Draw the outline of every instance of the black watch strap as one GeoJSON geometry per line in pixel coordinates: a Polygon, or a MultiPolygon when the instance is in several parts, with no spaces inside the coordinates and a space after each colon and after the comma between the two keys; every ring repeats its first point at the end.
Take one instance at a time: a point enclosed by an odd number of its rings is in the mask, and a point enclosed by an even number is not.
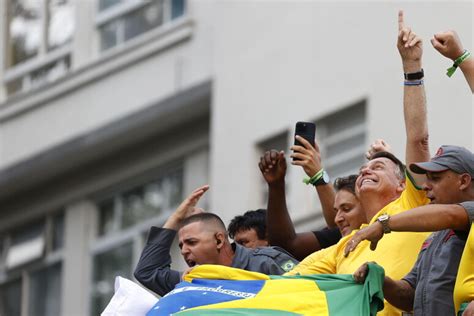
{"type": "Polygon", "coordinates": [[[424,78],[424,72],[422,68],[420,71],[412,73],[404,73],[405,80],[419,80],[424,78]]]}

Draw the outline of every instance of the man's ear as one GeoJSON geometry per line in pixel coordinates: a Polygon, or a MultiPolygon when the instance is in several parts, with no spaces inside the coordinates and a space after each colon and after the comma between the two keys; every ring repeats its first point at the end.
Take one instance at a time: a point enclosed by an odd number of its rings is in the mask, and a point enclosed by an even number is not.
{"type": "Polygon", "coordinates": [[[225,238],[225,234],[221,232],[217,232],[216,234],[215,232],[216,245],[217,249],[221,249],[224,245],[225,238]]]}
{"type": "Polygon", "coordinates": [[[405,190],[406,186],[406,180],[402,180],[399,183],[398,187],[397,185],[397,193],[401,193],[400,194],[405,190]]]}
{"type": "Polygon", "coordinates": [[[472,178],[468,173],[464,173],[459,176],[460,185],[459,188],[461,191],[470,189],[472,184],[472,178]]]}

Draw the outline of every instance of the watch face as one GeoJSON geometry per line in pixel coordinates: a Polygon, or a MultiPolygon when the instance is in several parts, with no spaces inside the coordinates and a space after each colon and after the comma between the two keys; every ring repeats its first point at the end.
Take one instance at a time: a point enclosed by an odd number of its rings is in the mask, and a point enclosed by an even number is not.
{"type": "Polygon", "coordinates": [[[330,179],[328,173],[325,171],[324,171],[322,176],[322,180],[323,179],[325,183],[329,183],[330,179]]]}
{"type": "Polygon", "coordinates": [[[380,221],[384,221],[388,220],[389,216],[386,214],[379,216],[378,219],[380,221]]]}

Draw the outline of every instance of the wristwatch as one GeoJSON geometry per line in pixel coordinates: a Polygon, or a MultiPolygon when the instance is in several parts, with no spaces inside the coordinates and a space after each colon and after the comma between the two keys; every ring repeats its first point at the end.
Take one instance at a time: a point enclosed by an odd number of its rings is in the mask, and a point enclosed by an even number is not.
{"type": "Polygon", "coordinates": [[[391,232],[388,221],[389,221],[390,217],[388,214],[383,214],[377,218],[377,222],[378,220],[382,225],[384,235],[385,234],[387,234],[391,232]]]}
{"type": "Polygon", "coordinates": [[[404,73],[404,76],[405,80],[419,80],[424,78],[424,72],[422,68],[420,71],[412,73],[404,73]]]}
{"type": "Polygon", "coordinates": [[[330,180],[328,173],[325,171],[323,171],[321,176],[318,180],[313,183],[314,186],[324,185],[329,184],[330,180]]]}

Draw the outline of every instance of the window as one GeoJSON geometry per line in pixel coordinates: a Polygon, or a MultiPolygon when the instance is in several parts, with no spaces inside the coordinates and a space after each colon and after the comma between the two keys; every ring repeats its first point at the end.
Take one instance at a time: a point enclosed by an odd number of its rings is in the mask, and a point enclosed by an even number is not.
{"type": "Polygon", "coordinates": [[[342,176],[346,176],[350,174],[357,173],[361,165],[365,162],[366,140],[367,135],[366,126],[366,103],[363,101],[355,105],[344,109],[321,119],[316,122],[317,130],[317,139],[321,151],[323,164],[331,179],[342,176]]]}
{"type": "Polygon", "coordinates": [[[33,272],[29,275],[29,300],[28,307],[29,315],[34,316],[47,316],[60,315],[60,306],[59,302],[61,297],[61,264],[60,262],[53,265],[38,270],[33,272]]]}
{"type": "Polygon", "coordinates": [[[6,259],[6,267],[9,269],[15,268],[22,265],[40,258],[42,257],[45,246],[44,231],[44,222],[31,224],[21,230],[11,233],[10,238],[10,243],[6,259]]]}
{"type": "Polygon", "coordinates": [[[91,315],[100,315],[110,300],[113,294],[115,277],[120,276],[131,279],[132,270],[133,244],[129,242],[125,244],[100,254],[94,257],[93,264],[94,269],[93,274],[93,287],[92,292],[91,315]]]}
{"type": "Polygon", "coordinates": [[[147,184],[132,188],[103,201],[99,205],[99,235],[106,235],[123,230],[136,224],[161,214],[165,211],[168,211],[181,202],[183,183],[183,178],[182,169],[178,169],[161,176],[156,180],[147,184]]]}
{"type": "Polygon", "coordinates": [[[97,239],[92,249],[93,261],[91,304],[90,315],[98,315],[103,311],[113,295],[115,277],[119,275],[124,277],[131,278],[136,262],[134,258],[138,258],[142,250],[149,227],[153,225],[161,225],[164,220],[181,202],[183,194],[183,170],[181,166],[166,168],[165,172],[158,174],[155,179],[114,194],[98,203],[98,224],[97,239]]]}
{"type": "Polygon", "coordinates": [[[7,5],[7,39],[6,70],[4,78],[9,95],[22,91],[27,91],[48,82],[55,81],[67,72],[70,67],[70,61],[71,43],[75,27],[72,0],[8,0],[7,5]]]}
{"type": "Polygon", "coordinates": [[[0,286],[0,315],[21,315],[21,299],[17,299],[21,297],[21,279],[16,279],[18,280],[13,280],[7,283],[0,286]]]}
{"type": "Polygon", "coordinates": [[[97,21],[100,37],[100,46],[102,51],[121,44],[146,32],[162,25],[183,15],[185,8],[184,0],[99,0],[97,21]]]}
{"type": "Polygon", "coordinates": [[[0,257],[0,274],[5,277],[0,283],[0,315],[14,315],[51,316],[60,315],[61,287],[63,231],[64,233],[63,213],[61,212],[6,233],[0,241],[4,246],[4,255],[0,257]]]}

